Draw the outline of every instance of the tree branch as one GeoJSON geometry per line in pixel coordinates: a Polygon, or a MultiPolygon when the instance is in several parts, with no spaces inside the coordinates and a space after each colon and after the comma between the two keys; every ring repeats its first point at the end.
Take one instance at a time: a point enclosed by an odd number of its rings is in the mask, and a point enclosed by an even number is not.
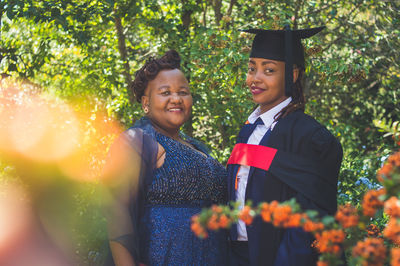
{"type": "MultiPolygon", "coordinates": [[[[340,40],[344,38],[343,34],[331,42],[321,50],[324,51],[325,51],[329,49],[332,45],[336,43],[340,40]]],[[[346,23],[347,26],[349,24],[346,22],[350,21],[350,18],[355,11],[359,9],[360,4],[357,4],[348,14],[348,19],[344,20],[346,23]]],[[[339,32],[338,30],[344,25],[341,23],[331,32],[339,32]]]]}
{"type": "Polygon", "coordinates": [[[127,84],[127,88],[129,99],[132,105],[135,102],[133,92],[131,91],[132,81],[133,83],[132,78],[130,74],[130,68],[128,60],[128,56],[126,46],[126,40],[122,24],[121,18],[117,16],[116,15],[114,20],[117,33],[118,41],[118,47],[121,58],[123,62],[124,71],[121,73],[124,75],[126,84],[127,84]]]}
{"type": "Polygon", "coordinates": [[[204,1],[204,4],[202,4],[203,10],[203,26],[206,27],[207,25],[207,10],[208,8],[207,1],[204,1]]]}
{"type": "Polygon", "coordinates": [[[192,10],[187,7],[187,0],[183,0],[181,1],[183,10],[181,17],[182,23],[185,29],[188,31],[191,23],[191,15],[193,12],[192,10]]]}
{"type": "Polygon", "coordinates": [[[324,6],[323,6],[319,9],[313,11],[307,14],[308,15],[310,15],[318,13],[332,6],[334,6],[342,0],[338,0],[334,2],[332,2],[330,3],[324,6]]]}
{"type": "MultiPolygon", "coordinates": [[[[190,34],[190,28],[191,20],[192,22],[191,16],[193,12],[189,7],[188,9],[188,0],[181,0],[183,10],[182,11],[181,17],[183,26],[185,30],[183,33],[183,35],[186,41],[189,38],[190,34]]],[[[189,119],[185,124],[185,131],[188,135],[192,137],[193,135],[193,119],[191,115],[189,119]]],[[[183,63],[184,68],[188,70],[189,70],[187,66],[188,65],[188,61],[190,61],[190,48],[189,51],[189,55],[188,53],[186,59],[183,63]]],[[[186,72],[186,76],[189,82],[190,82],[190,71],[186,72]]]]}
{"type": "Polygon", "coordinates": [[[304,4],[304,0],[301,0],[300,3],[297,4],[295,8],[294,14],[293,29],[297,29],[297,19],[299,15],[299,13],[302,8],[304,4]]]}
{"type": "Polygon", "coordinates": [[[212,0],[212,5],[214,10],[216,23],[218,26],[222,18],[221,8],[222,6],[222,1],[220,0],[212,0]]]}
{"type": "Polygon", "coordinates": [[[237,1],[238,0],[231,0],[230,3],[227,13],[227,16],[230,17],[232,13],[233,9],[233,6],[236,5],[237,1]]]}

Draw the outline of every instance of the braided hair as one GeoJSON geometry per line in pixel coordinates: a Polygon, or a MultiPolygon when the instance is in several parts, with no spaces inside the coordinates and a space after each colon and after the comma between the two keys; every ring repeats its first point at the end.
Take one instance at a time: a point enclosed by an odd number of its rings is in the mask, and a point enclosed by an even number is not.
{"type": "Polygon", "coordinates": [[[290,96],[292,97],[292,101],[284,108],[274,117],[276,121],[281,118],[285,117],[289,114],[297,110],[303,110],[304,112],[305,106],[305,100],[303,86],[303,81],[304,69],[299,67],[296,68],[300,71],[299,72],[296,82],[293,85],[292,93],[290,96]]]}

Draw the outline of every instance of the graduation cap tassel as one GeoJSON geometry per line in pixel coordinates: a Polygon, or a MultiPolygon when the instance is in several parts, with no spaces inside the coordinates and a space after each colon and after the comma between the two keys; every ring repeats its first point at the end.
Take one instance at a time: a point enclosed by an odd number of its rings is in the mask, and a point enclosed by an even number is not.
{"type": "Polygon", "coordinates": [[[293,44],[292,35],[292,30],[291,30],[289,25],[285,25],[285,93],[287,97],[292,96],[293,78],[293,53],[292,42],[293,44]]]}

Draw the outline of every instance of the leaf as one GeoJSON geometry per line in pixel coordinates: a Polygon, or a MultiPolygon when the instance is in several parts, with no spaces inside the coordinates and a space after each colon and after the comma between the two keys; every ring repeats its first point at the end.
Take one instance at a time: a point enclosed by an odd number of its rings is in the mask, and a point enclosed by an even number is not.
{"type": "Polygon", "coordinates": [[[334,223],[335,222],[335,218],[331,216],[324,216],[322,219],[322,223],[325,225],[329,225],[334,223]]]}
{"type": "Polygon", "coordinates": [[[17,71],[17,67],[16,64],[12,63],[10,65],[9,63],[8,70],[9,71],[17,71]]]}
{"type": "Polygon", "coordinates": [[[14,11],[13,10],[13,6],[8,6],[6,14],[9,19],[12,20],[13,20],[13,19],[15,15],[14,11]]]}
{"type": "Polygon", "coordinates": [[[51,11],[51,16],[54,20],[55,19],[61,15],[61,13],[59,9],[57,8],[52,8],[51,11]]]}
{"type": "Polygon", "coordinates": [[[317,217],[318,215],[318,211],[314,210],[309,210],[305,211],[305,212],[310,219],[313,219],[317,217]]]}

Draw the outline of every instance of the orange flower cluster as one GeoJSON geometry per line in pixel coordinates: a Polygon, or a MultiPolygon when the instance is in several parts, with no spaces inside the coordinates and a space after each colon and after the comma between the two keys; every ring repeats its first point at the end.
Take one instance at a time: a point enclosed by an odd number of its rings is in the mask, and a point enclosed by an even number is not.
{"type": "Polygon", "coordinates": [[[359,217],[357,213],[357,209],[349,203],[345,204],[347,205],[343,205],[339,206],[338,210],[335,216],[336,220],[341,224],[343,228],[347,228],[352,227],[357,225],[359,221],[359,217]]]}
{"type": "Polygon", "coordinates": [[[400,248],[392,248],[391,251],[391,266],[400,266],[400,248]]]}
{"type": "Polygon", "coordinates": [[[222,214],[223,210],[220,206],[214,205],[212,205],[211,209],[213,212],[207,223],[207,228],[211,230],[217,230],[221,228],[227,228],[230,224],[231,220],[224,214],[223,213],[222,214]]]}
{"type": "Polygon", "coordinates": [[[253,216],[251,212],[252,211],[250,207],[248,206],[244,206],[242,210],[240,211],[239,215],[239,219],[241,219],[246,225],[250,225],[251,224],[253,220],[253,216]]]}
{"type": "Polygon", "coordinates": [[[259,207],[261,207],[261,211],[260,215],[265,222],[271,222],[276,227],[290,228],[291,227],[297,227],[301,226],[302,218],[306,219],[306,214],[294,213],[293,214],[291,206],[287,205],[279,205],[277,201],[273,201],[270,203],[264,203],[259,207]]]}
{"type": "Polygon", "coordinates": [[[398,245],[400,245],[400,225],[397,221],[397,218],[391,218],[388,223],[386,227],[383,232],[384,237],[391,240],[393,242],[398,245]]]}
{"type": "Polygon", "coordinates": [[[330,230],[324,231],[321,233],[316,233],[315,236],[316,240],[314,245],[318,250],[321,253],[330,253],[339,254],[340,250],[341,250],[340,245],[343,242],[345,238],[345,234],[342,230],[338,229],[332,229],[330,230]]]}
{"type": "Polygon", "coordinates": [[[389,156],[387,161],[379,171],[378,170],[377,177],[378,181],[382,182],[381,183],[386,179],[391,179],[391,176],[394,171],[399,171],[400,167],[400,152],[397,152],[389,156]]]}
{"type": "Polygon", "coordinates": [[[214,213],[211,216],[207,223],[207,228],[211,230],[217,230],[221,228],[228,228],[228,227],[230,224],[231,220],[224,214],[218,215],[214,213]]]}
{"type": "Polygon", "coordinates": [[[224,214],[222,214],[219,218],[219,224],[220,228],[224,228],[224,229],[228,228],[231,222],[231,220],[224,214]]]}
{"type": "Polygon", "coordinates": [[[262,219],[266,222],[271,222],[272,220],[272,215],[274,211],[278,206],[278,202],[277,201],[273,201],[268,204],[269,203],[263,203],[261,206],[261,215],[262,219]]]}
{"type": "Polygon", "coordinates": [[[378,190],[371,190],[367,192],[364,196],[362,204],[363,212],[364,215],[369,217],[373,217],[375,214],[378,208],[383,206],[383,201],[379,200],[379,196],[383,195],[386,193],[385,189],[382,189],[378,190]]]}
{"type": "Polygon", "coordinates": [[[324,224],[320,222],[314,222],[309,219],[306,219],[305,223],[303,225],[303,230],[307,232],[315,232],[320,231],[324,229],[324,224]]]}
{"type": "Polygon", "coordinates": [[[368,225],[366,229],[367,231],[368,236],[371,237],[376,237],[381,235],[380,231],[377,225],[373,224],[369,224],[371,225],[368,225]]]}
{"type": "Polygon", "coordinates": [[[400,132],[397,132],[397,134],[394,134],[393,133],[392,138],[396,143],[396,144],[400,146],[400,132]]]}
{"type": "Polygon", "coordinates": [[[296,213],[292,213],[292,208],[288,205],[279,205],[277,201],[273,201],[270,203],[263,203],[261,206],[261,215],[262,219],[266,222],[272,222],[274,226],[287,228],[290,227],[299,227],[301,223],[301,219],[305,215],[296,213]]]}
{"type": "Polygon", "coordinates": [[[222,213],[223,209],[219,206],[214,204],[211,206],[211,210],[215,213],[219,214],[222,213]]]}
{"type": "Polygon", "coordinates": [[[393,167],[400,168],[400,152],[397,152],[393,154],[388,157],[388,159],[387,163],[392,165],[393,167]]]}
{"type": "Polygon", "coordinates": [[[286,223],[287,224],[292,213],[291,207],[287,205],[280,205],[276,207],[273,213],[273,225],[276,227],[285,227],[286,223]]]}
{"type": "Polygon", "coordinates": [[[207,238],[208,236],[208,234],[205,228],[200,224],[199,217],[200,216],[196,215],[192,217],[191,229],[194,233],[197,236],[201,238],[207,238]]]}
{"type": "Polygon", "coordinates": [[[321,260],[317,262],[317,266],[329,266],[328,262],[324,261],[321,261],[321,260]]]}
{"type": "Polygon", "coordinates": [[[400,202],[398,198],[393,196],[391,198],[384,203],[384,209],[385,213],[392,217],[397,218],[399,218],[400,216],[400,202]]]}
{"type": "Polygon", "coordinates": [[[352,253],[354,257],[361,257],[364,261],[362,265],[366,265],[364,266],[371,265],[378,266],[383,265],[385,260],[386,254],[386,248],[384,244],[384,240],[380,238],[367,238],[363,241],[359,241],[355,247],[353,247],[353,251],[352,253]]]}
{"type": "Polygon", "coordinates": [[[217,230],[219,229],[218,216],[216,214],[212,214],[212,215],[208,221],[207,224],[207,228],[211,230],[217,230]]]}

